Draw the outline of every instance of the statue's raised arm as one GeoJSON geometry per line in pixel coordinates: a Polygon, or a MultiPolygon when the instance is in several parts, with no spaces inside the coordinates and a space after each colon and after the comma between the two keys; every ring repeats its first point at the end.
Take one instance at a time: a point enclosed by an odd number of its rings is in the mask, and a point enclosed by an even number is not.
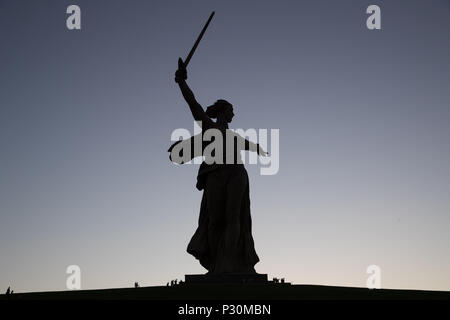
{"type": "Polygon", "coordinates": [[[189,87],[186,82],[187,76],[187,71],[185,66],[181,58],[179,58],[178,63],[178,69],[175,74],[175,82],[178,83],[180,89],[185,100],[189,106],[192,114],[195,121],[202,121],[202,123],[206,123],[208,125],[212,124],[212,120],[208,117],[202,107],[197,101],[192,91],[189,87]]]}

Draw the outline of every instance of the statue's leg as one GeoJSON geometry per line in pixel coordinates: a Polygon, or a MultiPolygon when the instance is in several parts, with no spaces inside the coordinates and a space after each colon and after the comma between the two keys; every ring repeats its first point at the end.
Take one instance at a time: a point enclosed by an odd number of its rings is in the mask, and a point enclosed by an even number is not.
{"type": "Polygon", "coordinates": [[[219,252],[220,239],[223,237],[224,224],[225,224],[224,214],[225,198],[224,182],[219,172],[215,172],[209,173],[206,181],[205,188],[208,216],[208,241],[211,259],[212,270],[208,271],[215,273],[217,259],[217,255],[223,253],[219,252]]]}
{"type": "Polygon", "coordinates": [[[225,243],[226,259],[229,271],[234,272],[239,272],[240,261],[238,261],[238,243],[241,230],[240,222],[241,206],[243,197],[248,183],[245,171],[239,170],[229,178],[226,188],[226,193],[227,195],[225,217],[226,221],[225,238],[225,243]]]}

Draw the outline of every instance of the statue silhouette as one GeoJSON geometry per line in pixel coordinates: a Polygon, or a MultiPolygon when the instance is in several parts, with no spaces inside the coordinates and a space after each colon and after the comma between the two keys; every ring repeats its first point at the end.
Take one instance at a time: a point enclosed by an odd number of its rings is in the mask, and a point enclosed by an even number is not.
{"type": "MultiPolygon", "coordinates": [[[[255,250],[251,223],[248,174],[240,158],[240,150],[254,151],[261,155],[268,154],[257,145],[245,139],[245,144],[235,144],[233,148],[233,161],[226,161],[228,149],[224,145],[223,154],[224,161],[218,161],[211,163],[205,160],[200,166],[197,178],[197,188],[203,191],[198,226],[187,248],[187,252],[193,255],[210,274],[255,274],[254,265],[260,260],[255,250]],[[244,147],[239,149],[238,145],[244,147]]],[[[218,100],[204,111],[186,82],[187,74],[184,62],[179,57],[178,64],[178,69],[175,74],[175,81],[179,86],[180,90],[190,109],[195,121],[201,121],[202,134],[211,129],[217,129],[225,137],[228,132],[228,126],[234,115],[232,105],[225,100],[218,100]]],[[[234,139],[244,139],[235,134],[234,139]]],[[[168,151],[171,151],[176,142],[168,151]]],[[[205,149],[205,143],[201,148],[205,149]]]]}

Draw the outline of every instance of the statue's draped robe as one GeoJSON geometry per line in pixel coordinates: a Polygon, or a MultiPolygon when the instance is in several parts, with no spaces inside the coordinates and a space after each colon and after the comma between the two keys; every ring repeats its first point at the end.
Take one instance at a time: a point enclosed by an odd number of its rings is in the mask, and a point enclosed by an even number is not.
{"type": "Polygon", "coordinates": [[[221,212],[209,212],[207,203],[206,190],[204,190],[200,209],[200,214],[198,222],[198,227],[187,247],[187,252],[191,254],[200,261],[201,265],[213,274],[228,273],[255,273],[254,266],[259,260],[254,247],[254,243],[252,235],[252,224],[250,210],[249,186],[247,173],[243,165],[230,166],[226,168],[223,166],[219,166],[211,171],[208,170],[207,165],[203,163],[199,171],[197,188],[208,188],[208,183],[223,184],[227,183],[223,179],[230,175],[236,174],[245,176],[246,186],[241,199],[235,199],[240,202],[240,209],[239,220],[240,228],[239,237],[234,252],[225,254],[226,241],[225,232],[226,224],[221,225],[217,233],[212,235],[208,230],[210,223],[211,216],[227,215],[227,209],[224,202],[221,212]],[[203,185],[202,180],[206,180],[206,175],[209,175],[207,182],[203,185]],[[211,247],[210,243],[217,243],[216,247],[211,247]],[[212,236],[217,237],[216,239],[208,239],[212,236]]]}
{"type": "MultiPolygon", "coordinates": [[[[203,190],[198,226],[187,248],[187,252],[193,255],[210,274],[237,273],[255,273],[254,265],[260,261],[254,247],[254,241],[252,235],[252,222],[250,212],[249,183],[247,172],[243,164],[208,164],[204,162],[200,166],[197,178],[197,189],[203,190]],[[238,239],[234,239],[232,247],[231,242],[225,235],[225,231],[228,226],[226,221],[230,214],[225,201],[231,201],[235,204],[240,203],[240,211],[238,215],[239,230],[237,235],[238,239]],[[229,199],[226,189],[239,187],[244,189],[238,199],[229,199]],[[223,221],[219,225],[215,225],[214,233],[210,231],[212,219],[223,221]],[[215,205],[212,213],[207,198],[211,201],[221,201],[220,205],[215,205]],[[208,193],[208,188],[220,189],[222,194],[215,196],[215,191],[208,193]],[[240,186],[230,185],[239,181],[240,186]]],[[[256,151],[257,145],[246,141],[245,150],[256,151]]],[[[234,148],[235,156],[240,159],[240,151],[234,148]]],[[[223,132],[223,128],[219,128],[223,132]]]]}

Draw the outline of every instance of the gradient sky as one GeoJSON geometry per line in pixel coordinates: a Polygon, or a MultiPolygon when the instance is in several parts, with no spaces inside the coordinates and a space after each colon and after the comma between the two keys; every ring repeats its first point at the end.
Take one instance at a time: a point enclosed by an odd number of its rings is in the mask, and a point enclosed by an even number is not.
{"type": "Polygon", "coordinates": [[[173,79],[178,57],[186,56],[212,9],[217,13],[189,66],[189,84],[204,107],[223,97],[236,107],[232,128],[280,128],[280,172],[273,176],[260,176],[258,166],[248,165],[255,246],[261,260],[255,270],[299,284],[366,286],[366,267],[375,263],[382,268],[381,287],[450,290],[450,4],[449,0],[395,1],[286,1],[182,1],[162,0],[30,1],[0,0],[0,291],[11,285],[15,291],[65,290],[67,265],[77,264],[82,268],[82,289],[132,286],[136,280],[141,286],[162,285],[185,274],[206,272],[185,249],[195,230],[202,194],[195,189],[197,167],[171,165],[167,152],[172,131],[177,128],[193,129],[193,119],[173,79]],[[377,3],[382,9],[382,31],[369,31],[366,27],[366,7],[377,3]],[[66,7],[78,3],[82,12],[82,31],[69,31],[66,27],[66,7]]]}

